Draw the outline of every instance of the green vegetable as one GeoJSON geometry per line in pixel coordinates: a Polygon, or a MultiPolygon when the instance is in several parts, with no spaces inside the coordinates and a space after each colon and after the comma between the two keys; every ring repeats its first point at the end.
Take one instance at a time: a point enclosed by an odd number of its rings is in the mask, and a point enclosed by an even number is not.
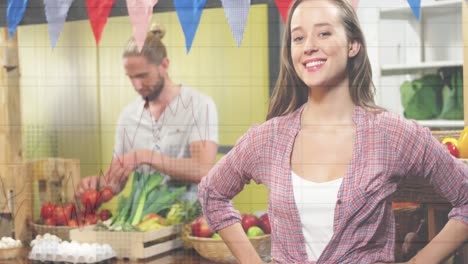
{"type": "Polygon", "coordinates": [[[404,116],[407,118],[419,120],[430,119],[436,118],[440,114],[442,106],[441,97],[441,90],[443,86],[443,83],[441,79],[438,75],[427,75],[412,81],[405,81],[400,87],[402,105],[404,108],[404,116]]]}
{"type": "Polygon", "coordinates": [[[143,175],[135,170],[133,178],[131,191],[129,196],[121,198],[120,197],[116,216],[112,218],[112,222],[109,229],[116,231],[130,231],[134,230],[136,225],[138,225],[144,216],[150,213],[159,213],[164,210],[171,208],[172,206],[186,190],[186,187],[181,187],[170,191],[166,185],[160,185],[164,178],[159,172],[154,173],[150,175],[143,175]]]}
{"type": "Polygon", "coordinates": [[[198,216],[202,215],[200,203],[198,201],[192,202],[186,201],[185,199],[174,204],[170,209],[166,217],[166,223],[171,225],[175,224],[192,222],[198,216]]]}
{"type": "Polygon", "coordinates": [[[180,187],[169,192],[166,188],[166,192],[161,192],[157,195],[153,201],[148,201],[146,206],[143,211],[143,215],[146,215],[150,213],[158,213],[163,210],[166,209],[170,208],[175,201],[186,191],[186,187],[184,186],[185,187],[180,187]]]}
{"type": "MultiPolygon", "coordinates": [[[[131,214],[131,224],[133,225],[137,225],[141,220],[143,216],[142,214],[147,199],[148,193],[154,192],[152,191],[156,189],[156,188],[162,181],[164,178],[163,176],[159,174],[160,175],[151,175],[145,178],[149,178],[143,183],[146,183],[142,186],[140,186],[140,191],[141,193],[138,199],[137,208],[136,206],[135,214],[131,214]]],[[[151,200],[147,201],[151,203],[151,200]]]]}

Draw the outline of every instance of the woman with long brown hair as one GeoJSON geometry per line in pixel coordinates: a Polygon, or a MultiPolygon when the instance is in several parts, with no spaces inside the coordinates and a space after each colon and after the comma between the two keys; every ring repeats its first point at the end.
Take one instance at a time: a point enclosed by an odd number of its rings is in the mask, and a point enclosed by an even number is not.
{"type": "Polygon", "coordinates": [[[439,263],[468,238],[468,167],[450,155],[426,128],[380,108],[373,101],[374,90],[372,75],[364,38],[356,14],[347,0],[297,0],[291,6],[283,41],[280,74],[272,97],[266,123],[249,130],[229,153],[202,180],[199,186],[199,195],[205,216],[212,229],[218,232],[240,263],[262,263],[240,225],[240,215],[232,206],[231,200],[251,180],[267,186],[269,190],[268,211],[271,223],[272,259],[277,263],[389,263],[394,261],[395,224],[391,206],[391,197],[404,177],[425,177],[454,207],[449,215],[450,219],[443,230],[423,249],[409,263],[439,263]]]}

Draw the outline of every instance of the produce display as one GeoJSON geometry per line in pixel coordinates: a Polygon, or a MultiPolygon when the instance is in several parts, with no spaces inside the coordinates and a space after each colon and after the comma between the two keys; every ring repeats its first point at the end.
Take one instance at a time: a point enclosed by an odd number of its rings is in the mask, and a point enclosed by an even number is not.
{"type": "MultiPolygon", "coordinates": [[[[190,225],[192,234],[187,237],[198,254],[207,259],[217,263],[235,263],[235,258],[218,233],[213,232],[208,225],[205,216],[198,216],[190,225]]],[[[258,217],[253,214],[242,214],[241,224],[242,228],[249,240],[251,244],[260,257],[265,262],[271,262],[271,229],[268,214],[264,213],[258,217]]]]}
{"type": "Polygon", "coordinates": [[[466,159],[468,159],[468,129],[464,129],[466,130],[463,130],[458,139],[452,137],[448,137],[444,138],[441,142],[446,148],[449,153],[453,156],[457,158],[466,159]]]}
{"type": "MultiPolygon", "coordinates": [[[[243,214],[242,217],[241,224],[244,231],[249,238],[261,236],[271,233],[271,228],[267,212],[258,217],[252,214],[243,214]]],[[[213,232],[210,228],[204,216],[198,216],[191,224],[191,232],[192,236],[199,237],[221,239],[218,233],[213,232]]]]}
{"type": "Polygon", "coordinates": [[[35,223],[37,224],[49,226],[61,226],[76,227],[86,225],[94,225],[99,221],[97,220],[106,221],[112,216],[109,210],[103,210],[97,212],[100,204],[111,199],[113,195],[112,189],[109,187],[104,187],[101,191],[95,190],[86,190],[80,197],[79,201],[73,202],[71,201],[63,203],[57,204],[50,202],[42,203],[40,214],[40,219],[35,223]]]}
{"type": "Polygon", "coordinates": [[[105,261],[111,259],[116,255],[110,245],[106,244],[100,245],[96,243],[91,244],[85,243],[79,243],[75,241],[70,242],[62,240],[54,235],[46,234],[43,236],[38,235],[31,243],[32,249],[28,258],[34,261],[47,262],[49,261],[54,262],[79,263],[96,263],[105,261]]]}
{"type": "MultiPolygon", "coordinates": [[[[182,187],[171,189],[165,184],[161,184],[164,178],[158,171],[149,175],[145,175],[135,171],[133,174],[133,180],[131,190],[128,197],[120,196],[118,202],[116,214],[110,218],[104,219],[101,211],[100,215],[102,222],[98,222],[95,228],[96,231],[141,231],[145,232],[157,230],[166,226],[180,224],[193,214],[191,212],[194,206],[186,201],[180,201],[181,195],[186,191],[186,187],[182,187]]],[[[96,200],[91,195],[92,199],[85,201],[91,208],[96,200]]],[[[101,198],[105,195],[106,190],[104,188],[101,192],[101,198]]]]}

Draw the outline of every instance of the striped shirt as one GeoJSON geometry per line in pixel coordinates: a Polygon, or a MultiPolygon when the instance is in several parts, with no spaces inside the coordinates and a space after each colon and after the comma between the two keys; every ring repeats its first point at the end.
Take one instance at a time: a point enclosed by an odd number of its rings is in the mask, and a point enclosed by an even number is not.
{"type": "Polygon", "coordinates": [[[388,112],[375,113],[369,112],[360,107],[356,107],[353,114],[353,119],[356,125],[356,137],[352,157],[338,194],[334,217],[334,234],[317,261],[308,261],[299,213],[295,203],[292,185],[290,159],[294,141],[300,129],[300,118],[303,107],[286,116],[274,118],[259,126],[253,127],[239,139],[234,148],[217,163],[207,176],[203,178],[199,186],[199,198],[209,225],[214,230],[220,230],[242,220],[238,211],[234,209],[231,199],[243,189],[244,185],[253,180],[258,184],[264,184],[269,189],[268,208],[272,231],[272,258],[279,263],[359,263],[394,262],[395,226],[391,205],[391,197],[404,177],[422,177],[426,180],[454,206],[448,217],[468,223],[468,166],[451,156],[442,144],[433,138],[429,130],[396,114],[388,112]]]}

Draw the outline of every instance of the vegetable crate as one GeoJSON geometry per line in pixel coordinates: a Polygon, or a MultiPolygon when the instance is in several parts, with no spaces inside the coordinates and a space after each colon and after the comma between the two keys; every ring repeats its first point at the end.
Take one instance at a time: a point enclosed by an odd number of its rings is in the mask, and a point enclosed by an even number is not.
{"type": "Polygon", "coordinates": [[[34,220],[40,219],[40,209],[43,204],[47,202],[51,202],[55,204],[62,202],[74,201],[74,191],[80,180],[80,161],[77,159],[51,158],[26,161],[26,173],[28,177],[32,178],[33,208],[33,214],[34,220]]]}
{"type": "Polygon", "coordinates": [[[123,259],[126,258],[131,260],[142,259],[154,256],[179,248],[183,246],[183,242],[180,236],[182,229],[182,224],[165,227],[149,232],[128,232],[94,231],[92,227],[86,227],[70,230],[70,239],[83,243],[90,243],[109,244],[117,254],[117,258],[123,259]]]}

